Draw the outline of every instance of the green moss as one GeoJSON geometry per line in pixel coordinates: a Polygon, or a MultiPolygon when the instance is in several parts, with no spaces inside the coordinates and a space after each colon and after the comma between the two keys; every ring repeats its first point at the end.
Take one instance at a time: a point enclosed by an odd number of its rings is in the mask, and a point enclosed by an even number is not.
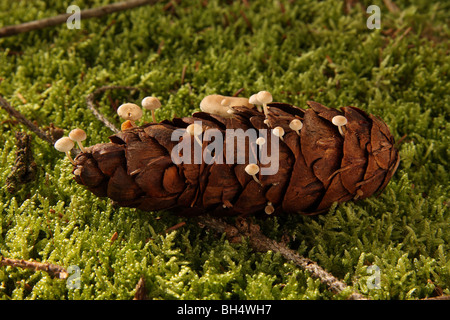
{"type": "MultiPolygon", "coordinates": [[[[81,22],[82,30],[70,30],[63,25],[0,39],[0,94],[25,115],[43,127],[52,123],[68,131],[77,126],[86,129],[90,144],[105,142],[111,133],[86,109],[86,94],[103,85],[128,85],[144,89],[135,95],[119,89],[98,96],[98,109],[115,123],[120,123],[109,101],[138,102],[146,95],[153,94],[163,100],[163,108],[157,112],[158,120],[191,114],[205,95],[213,93],[231,94],[243,87],[247,96],[264,88],[270,90],[276,100],[303,106],[309,99],[334,107],[354,105],[385,119],[397,140],[406,135],[399,147],[402,160],[398,171],[382,195],[357,202],[334,206],[327,215],[314,217],[286,216],[255,220],[267,236],[277,240],[289,238],[289,246],[349,284],[349,291],[335,296],[321,283],[277,254],[253,252],[247,242],[232,245],[226,239],[168,212],[145,212],[115,207],[106,200],[97,198],[72,181],[67,159],[37,137],[33,142],[33,151],[39,170],[36,180],[24,186],[14,196],[8,193],[4,184],[15,159],[15,131],[28,129],[9,120],[5,111],[0,109],[0,167],[0,253],[6,257],[56,263],[65,267],[78,266],[81,272],[80,289],[68,289],[65,281],[53,279],[46,273],[7,267],[0,268],[0,299],[132,299],[138,279],[144,276],[148,296],[153,299],[344,299],[353,289],[373,299],[415,299],[433,296],[441,290],[450,295],[449,226],[449,157],[450,59],[448,53],[449,23],[444,2],[414,1],[396,1],[399,12],[389,12],[382,1],[361,1],[347,12],[343,1],[251,1],[248,8],[238,2],[190,0],[176,5],[175,11],[163,10],[163,4],[143,7],[81,22]],[[365,8],[371,4],[379,5],[382,13],[380,30],[367,30],[365,8]],[[371,288],[369,266],[378,266],[380,273],[380,288],[371,288]],[[182,221],[188,222],[182,228],[166,234],[164,230],[182,221]],[[115,232],[119,235],[114,242],[109,241],[115,232]],[[187,71],[182,83],[183,67],[187,71]]],[[[64,1],[53,1],[51,7],[44,1],[0,1],[0,26],[53,16],[66,10],[64,1]]],[[[82,9],[102,5],[113,1],[75,1],[82,9]]]]}

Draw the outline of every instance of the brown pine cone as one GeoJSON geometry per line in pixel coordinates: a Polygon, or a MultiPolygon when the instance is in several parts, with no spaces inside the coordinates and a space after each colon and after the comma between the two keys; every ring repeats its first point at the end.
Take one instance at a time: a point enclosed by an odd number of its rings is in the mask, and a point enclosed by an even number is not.
{"type": "Polygon", "coordinates": [[[192,117],[178,118],[127,129],[110,137],[111,142],[92,146],[75,158],[76,165],[73,172],[78,183],[84,185],[97,196],[111,198],[120,206],[137,208],[146,211],[176,208],[183,214],[208,212],[223,215],[279,212],[307,214],[314,214],[326,211],[333,203],[366,198],[384,189],[397,168],[399,161],[398,151],[394,147],[394,139],[385,123],[378,118],[354,107],[344,107],[340,111],[328,108],[316,102],[308,102],[309,108],[305,110],[283,103],[268,103],[267,121],[264,113],[247,107],[233,107],[233,117],[227,118],[203,112],[195,113],[192,117]],[[203,151],[214,142],[197,140],[200,136],[185,135],[179,140],[172,141],[172,134],[186,128],[196,121],[201,122],[204,138],[208,130],[215,129],[223,135],[223,155],[219,148],[210,154],[218,159],[222,157],[245,155],[245,163],[213,162],[173,163],[172,152],[183,139],[195,150],[195,144],[201,143],[203,151]],[[268,134],[264,146],[272,146],[272,139],[280,139],[277,149],[269,151],[267,158],[278,152],[277,170],[272,174],[263,174],[263,169],[270,167],[264,160],[259,145],[253,140],[239,141],[227,150],[226,129],[258,130],[276,128],[281,138],[268,134]],[[245,171],[251,159],[251,155],[256,155],[260,171],[253,177],[245,171]],[[347,121],[344,127],[339,128],[331,122],[335,116],[344,116],[347,121]],[[293,119],[301,120],[303,127],[299,130],[293,130],[290,125],[293,119]]]}

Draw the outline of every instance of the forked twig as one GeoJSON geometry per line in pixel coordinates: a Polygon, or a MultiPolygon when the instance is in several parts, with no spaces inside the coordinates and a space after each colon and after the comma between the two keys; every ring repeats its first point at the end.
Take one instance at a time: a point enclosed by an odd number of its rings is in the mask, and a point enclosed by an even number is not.
{"type": "Polygon", "coordinates": [[[52,144],[55,142],[54,139],[43,131],[32,122],[29,120],[13,107],[1,96],[0,97],[0,106],[7,111],[9,115],[17,119],[18,121],[26,126],[40,138],[49,143],[52,144]]]}
{"type": "MultiPolygon", "coordinates": [[[[65,23],[72,14],[73,13],[65,13],[52,17],[24,23],[23,24],[7,26],[0,29],[0,38],[14,35],[53,26],[65,23]]],[[[160,1],[156,0],[131,0],[112,4],[111,4],[96,8],[88,9],[80,11],[80,19],[86,19],[103,16],[112,13],[125,10],[130,9],[149,4],[154,4],[160,1]]]]}

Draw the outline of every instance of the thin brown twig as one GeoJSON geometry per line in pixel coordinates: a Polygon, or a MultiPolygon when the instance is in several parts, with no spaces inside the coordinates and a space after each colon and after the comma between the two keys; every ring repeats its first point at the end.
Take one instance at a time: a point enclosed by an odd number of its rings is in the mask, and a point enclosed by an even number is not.
{"type": "MultiPolygon", "coordinates": [[[[243,236],[249,240],[249,242],[254,249],[258,251],[266,251],[271,250],[279,253],[286,259],[296,264],[304,270],[309,272],[315,278],[317,278],[328,287],[331,292],[337,294],[348,288],[346,284],[332,275],[321,267],[314,261],[300,255],[295,251],[286,247],[286,246],[271,239],[262,234],[257,225],[250,223],[246,220],[242,219],[238,219],[235,227],[218,218],[217,218],[206,215],[197,217],[199,223],[220,233],[226,233],[234,238],[243,236]]],[[[366,300],[368,299],[361,294],[354,292],[347,298],[351,300],[366,300]]]]}
{"type": "MultiPolygon", "coordinates": [[[[73,13],[65,13],[52,17],[28,22],[16,25],[7,26],[0,29],[0,38],[14,35],[53,26],[65,23],[72,14],[73,13]]],[[[103,16],[112,13],[130,9],[145,5],[156,4],[160,0],[131,0],[112,4],[111,4],[96,8],[88,9],[80,11],[80,19],[86,19],[103,16]]]]}
{"type": "Polygon", "coordinates": [[[49,263],[44,263],[33,261],[29,261],[21,259],[14,259],[6,258],[0,255],[0,266],[8,266],[29,269],[43,271],[47,272],[50,276],[55,277],[61,279],[67,279],[69,274],[64,268],[58,265],[49,263]]]}
{"type": "Polygon", "coordinates": [[[17,119],[18,121],[26,126],[40,138],[49,143],[52,144],[55,142],[53,138],[49,135],[47,134],[34,124],[8,103],[7,99],[6,101],[1,95],[0,98],[0,106],[7,111],[9,115],[17,119]]]}

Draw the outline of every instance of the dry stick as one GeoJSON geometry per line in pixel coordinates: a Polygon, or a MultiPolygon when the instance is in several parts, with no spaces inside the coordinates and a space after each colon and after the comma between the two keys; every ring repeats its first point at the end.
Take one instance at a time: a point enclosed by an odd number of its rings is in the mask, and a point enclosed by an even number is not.
{"type": "Polygon", "coordinates": [[[18,111],[13,107],[1,96],[0,97],[0,106],[7,111],[9,115],[15,118],[20,122],[25,125],[39,137],[45,141],[46,141],[51,144],[55,142],[53,138],[47,134],[25,117],[18,111]]]}
{"type": "Polygon", "coordinates": [[[97,89],[86,97],[86,103],[88,107],[92,112],[96,118],[100,121],[112,131],[115,133],[117,133],[121,131],[113,124],[108,120],[96,109],[94,105],[95,97],[99,94],[105,91],[110,90],[117,90],[121,89],[126,90],[139,90],[138,88],[126,86],[105,86],[97,89]]]}
{"type": "MultiPolygon", "coordinates": [[[[17,25],[7,26],[0,29],[0,38],[14,35],[34,30],[37,30],[65,23],[72,14],[73,13],[65,13],[67,14],[62,14],[52,17],[44,19],[32,21],[17,25]]],[[[129,1],[115,3],[98,8],[88,9],[80,11],[80,19],[86,19],[103,16],[112,13],[150,4],[154,4],[160,1],[156,0],[131,0],[129,1]]]]}
{"type": "MultiPolygon", "coordinates": [[[[236,227],[226,223],[222,220],[211,216],[201,216],[197,218],[200,224],[216,230],[217,232],[230,234],[234,236],[243,236],[247,238],[254,249],[258,251],[266,251],[271,250],[279,253],[286,259],[294,263],[303,269],[311,273],[313,277],[320,279],[320,281],[328,286],[329,290],[336,294],[337,294],[348,288],[347,285],[322,268],[315,262],[298,254],[297,252],[267,237],[261,233],[258,226],[247,222],[242,219],[238,220],[236,227]]],[[[367,298],[358,293],[354,292],[347,298],[353,300],[367,300],[367,298]]]]}
{"type": "MultiPolygon", "coordinates": [[[[277,242],[263,235],[254,225],[250,225],[249,232],[245,230],[247,229],[245,225],[238,228],[232,226],[224,222],[220,219],[215,218],[208,215],[198,217],[198,222],[220,233],[226,232],[229,234],[236,233],[236,232],[248,238],[253,247],[257,250],[262,251],[272,250],[273,251],[278,252],[285,258],[293,262],[305,270],[310,272],[313,277],[319,278],[322,283],[326,284],[333,293],[339,293],[346,289],[347,285],[319,266],[316,262],[301,256],[296,252],[277,242]]],[[[358,293],[352,293],[349,297],[349,299],[358,300],[368,300],[364,296],[358,293]]],[[[103,91],[107,88],[112,88],[110,87],[103,87],[96,90],[93,94],[99,91],[103,91]]],[[[105,121],[107,119],[97,118],[109,127],[105,121]]]]}
{"type": "Polygon", "coordinates": [[[43,271],[47,272],[50,276],[59,278],[60,279],[67,279],[68,275],[69,275],[67,271],[61,266],[49,263],[42,263],[33,261],[29,261],[21,259],[20,260],[7,258],[0,256],[0,266],[9,266],[23,268],[36,270],[43,271]]]}

